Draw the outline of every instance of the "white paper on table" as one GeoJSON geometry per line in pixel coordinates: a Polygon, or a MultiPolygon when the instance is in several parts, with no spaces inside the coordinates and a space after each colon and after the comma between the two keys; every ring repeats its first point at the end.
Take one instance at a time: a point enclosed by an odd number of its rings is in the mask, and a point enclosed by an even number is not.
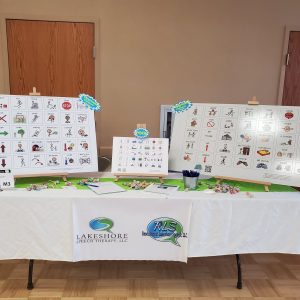
{"type": "Polygon", "coordinates": [[[155,183],[148,186],[148,187],[144,189],[144,192],[158,193],[159,194],[170,195],[176,191],[178,190],[178,186],[174,186],[163,184],[159,184],[155,183]]]}
{"type": "Polygon", "coordinates": [[[116,184],[112,182],[102,182],[100,183],[93,183],[90,185],[87,186],[91,189],[91,190],[97,194],[101,195],[102,194],[108,194],[115,193],[126,192],[126,190],[116,184]]]}

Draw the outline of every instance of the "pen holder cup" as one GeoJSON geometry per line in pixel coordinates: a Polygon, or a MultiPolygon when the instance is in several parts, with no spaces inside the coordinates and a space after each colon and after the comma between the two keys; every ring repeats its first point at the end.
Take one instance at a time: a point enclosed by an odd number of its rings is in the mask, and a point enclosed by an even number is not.
{"type": "Polygon", "coordinates": [[[191,177],[183,176],[184,188],[187,189],[193,190],[197,189],[199,176],[195,177],[191,177]]]}

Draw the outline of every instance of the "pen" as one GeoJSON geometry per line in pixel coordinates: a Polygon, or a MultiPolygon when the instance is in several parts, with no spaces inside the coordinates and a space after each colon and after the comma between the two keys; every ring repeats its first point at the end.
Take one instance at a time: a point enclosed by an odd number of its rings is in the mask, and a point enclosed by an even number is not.
{"type": "Polygon", "coordinates": [[[98,185],[88,184],[90,183],[84,183],[84,185],[94,187],[100,187],[98,185]]]}
{"type": "Polygon", "coordinates": [[[78,183],[81,185],[82,185],[94,187],[100,187],[97,185],[95,185],[83,182],[78,183]]]}

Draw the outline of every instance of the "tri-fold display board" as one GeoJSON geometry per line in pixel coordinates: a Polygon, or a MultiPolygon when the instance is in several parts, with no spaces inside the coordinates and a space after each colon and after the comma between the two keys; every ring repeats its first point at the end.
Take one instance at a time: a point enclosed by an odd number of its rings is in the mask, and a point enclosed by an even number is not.
{"type": "Polygon", "coordinates": [[[0,95],[0,169],[11,169],[14,175],[25,175],[86,172],[93,172],[98,170],[97,153],[94,112],[81,103],[78,98],[35,96],[0,95]]]}
{"type": "Polygon", "coordinates": [[[169,170],[180,171],[184,169],[192,169],[197,165],[201,165],[201,173],[206,175],[230,177],[296,186],[300,186],[300,107],[279,106],[222,104],[200,104],[195,104],[187,111],[176,114],[172,135],[169,157],[169,170]]]}

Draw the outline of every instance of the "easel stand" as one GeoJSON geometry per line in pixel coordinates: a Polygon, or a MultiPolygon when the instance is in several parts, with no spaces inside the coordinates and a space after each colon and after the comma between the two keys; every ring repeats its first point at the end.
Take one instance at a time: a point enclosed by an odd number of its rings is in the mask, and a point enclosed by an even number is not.
{"type": "Polygon", "coordinates": [[[257,102],[257,99],[254,95],[251,100],[248,101],[248,105],[259,105],[260,104],[258,100],[257,102]]]}
{"type": "Polygon", "coordinates": [[[67,173],[45,173],[41,174],[34,174],[18,175],[14,175],[14,178],[27,178],[34,177],[32,178],[37,177],[61,177],[64,182],[68,181],[67,180],[67,178],[69,174],[67,173]]]}
{"type": "Polygon", "coordinates": [[[39,91],[38,93],[36,87],[33,87],[33,91],[28,94],[31,96],[41,96],[41,94],[39,91]]]}
{"type": "Polygon", "coordinates": [[[257,184],[265,186],[264,187],[265,192],[269,192],[269,188],[271,184],[270,182],[257,181],[253,180],[249,180],[236,178],[230,177],[218,176],[213,177],[216,179],[217,179],[217,184],[219,184],[224,180],[228,180],[242,182],[252,183],[257,184]]]}
{"type": "Polygon", "coordinates": [[[142,174],[128,173],[124,174],[120,173],[116,174],[112,174],[116,177],[115,179],[116,183],[120,178],[121,177],[136,177],[149,179],[150,178],[159,178],[160,182],[160,183],[164,183],[164,176],[163,176],[159,174],[142,174]]]}

